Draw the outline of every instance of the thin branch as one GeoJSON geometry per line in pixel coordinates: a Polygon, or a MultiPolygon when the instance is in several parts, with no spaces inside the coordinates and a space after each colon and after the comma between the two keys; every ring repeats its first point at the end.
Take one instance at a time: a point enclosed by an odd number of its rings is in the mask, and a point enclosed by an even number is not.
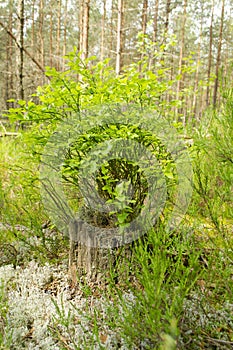
{"type": "MultiPolygon", "coordinates": [[[[45,76],[45,71],[41,64],[37,61],[25,47],[22,48],[25,53],[34,63],[43,73],[45,76]]],[[[17,40],[17,39],[11,31],[0,21],[0,25],[14,41],[19,49],[20,49],[20,45],[17,40]]],[[[46,78],[50,79],[52,78],[48,77],[46,78]]]]}
{"type": "Polygon", "coordinates": [[[11,136],[16,136],[20,134],[16,132],[3,132],[5,133],[0,133],[0,137],[11,136]]]}
{"type": "Polygon", "coordinates": [[[214,338],[208,337],[206,337],[206,339],[215,344],[220,344],[229,345],[233,345],[233,341],[228,341],[214,338]]]}

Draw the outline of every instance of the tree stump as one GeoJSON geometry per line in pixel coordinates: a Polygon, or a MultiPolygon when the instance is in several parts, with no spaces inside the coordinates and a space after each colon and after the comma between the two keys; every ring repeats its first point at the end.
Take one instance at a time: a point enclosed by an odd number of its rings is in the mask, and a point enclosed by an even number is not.
{"type": "MultiPolygon", "coordinates": [[[[115,275],[119,261],[123,262],[130,260],[132,255],[132,244],[124,243],[122,235],[114,228],[104,228],[91,226],[81,220],[72,220],[69,225],[70,250],[69,255],[69,276],[72,287],[76,287],[79,282],[95,282],[99,284],[106,283],[108,279],[114,277],[117,282],[119,278],[124,278],[124,272],[119,276],[115,275]]],[[[126,273],[127,268],[125,268],[126,273]]]]}

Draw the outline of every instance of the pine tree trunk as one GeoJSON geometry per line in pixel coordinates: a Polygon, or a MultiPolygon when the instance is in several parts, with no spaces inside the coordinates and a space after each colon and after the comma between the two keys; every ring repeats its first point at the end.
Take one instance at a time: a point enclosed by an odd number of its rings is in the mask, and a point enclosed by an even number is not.
{"type": "Polygon", "coordinates": [[[209,48],[208,61],[207,78],[207,84],[208,82],[206,93],[206,106],[209,106],[210,101],[209,100],[210,88],[209,83],[210,85],[210,79],[212,64],[212,55],[213,31],[214,5],[215,0],[212,1],[211,14],[211,20],[209,30],[209,48]]]}
{"type": "Polygon", "coordinates": [[[7,36],[6,49],[6,71],[5,88],[5,97],[6,109],[9,109],[10,107],[9,102],[7,102],[10,98],[10,74],[11,76],[10,67],[10,38],[11,37],[7,36]]]}
{"type": "Polygon", "coordinates": [[[101,41],[100,56],[100,60],[103,61],[104,57],[104,53],[105,47],[104,43],[105,39],[104,41],[105,35],[105,28],[106,12],[106,0],[103,0],[103,12],[101,20],[101,41]]]}
{"type": "MultiPolygon", "coordinates": [[[[142,18],[142,26],[143,42],[143,48],[142,46],[143,51],[141,55],[141,60],[143,60],[145,47],[145,37],[147,29],[147,18],[148,12],[147,14],[148,10],[148,0],[143,0],[142,18]]],[[[141,66],[140,64],[139,69],[141,72],[141,66]]]]}
{"type": "Polygon", "coordinates": [[[171,0],[167,0],[166,5],[166,14],[165,25],[164,34],[165,40],[166,40],[168,32],[169,24],[169,15],[171,11],[171,0]]]}
{"type": "Polygon", "coordinates": [[[53,8],[51,3],[50,5],[49,22],[50,31],[49,32],[49,53],[50,63],[50,67],[53,67],[53,8]]]}
{"type": "MultiPolygon", "coordinates": [[[[40,0],[39,18],[39,34],[38,32],[39,40],[39,60],[41,64],[41,65],[44,69],[44,59],[45,55],[44,50],[44,36],[43,32],[44,24],[44,0],[40,0]]],[[[44,75],[42,79],[42,84],[44,84],[44,75]]]]}
{"type": "MultiPolygon", "coordinates": [[[[180,93],[183,87],[183,83],[184,77],[182,73],[183,60],[185,44],[185,32],[187,5],[188,0],[184,0],[184,4],[183,17],[181,32],[181,37],[180,52],[179,59],[178,74],[180,77],[178,80],[177,85],[176,98],[181,100],[180,93]]],[[[179,108],[178,110],[177,108],[177,115],[179,119],[179,114],[182,114],[183,112],[183,108],[179,108]]],[[[185,117],[183,114],[183,123],[185,126],[186,122],[185,117]]]]}
{"type": "Polygon", "coordinates": [[[142,17],[142,31],[143,35],[145,35],[147,30],[147,20],[148,4],[148,0],[143,0],[143,4],[142,17]]]}
{"type": "Polygon", "coordinates": [[[31,46],[32,52],[34,52],[35,46],[35,0],[33,0],[32,3],[32,25],[31,40],[31,46]]]}
{"type": "Polygon", "coordinates": [[[153,42],[156,42],[157,41],[158,31],[158,21],[159,5],[159,0],[157,0],[155,1],[155,5],[154,8],[155,6],[153,21],[153,42]]]}
{"type": "Polygon", "coordinates": [[[88,56],[88,48],[89,28],[89,18],[90,4],[90,0],[85,0],[81,3],[80,14],[80,48],[81,56],[82,60],[85,60],[88,56]]]}
{"type": "Polygon", "coordinates": [[[118,0],[118,12],[117,31],[117,36],[116,55],[116,75],[119,75],[121,71],[122,67],[122,51],[123,33],[122,29],[123,17],[123,4],[124,0],[118,0]]]}
{"type": "Polygon", "coordinates": [[[24,85],[23,81],[24,75],[23,77],[24,71],[24,0],[19,0],[18,7],[19,22],[18,29],[18,44],[17,65],[18,77],[17,98],[19,99],[24,99],[24,85]]]}
{"type": "MultiPolygon", "coordinates": [[[[154,43],[156,43],[158,39],[158,23],[159,5],[159,0],[155,0],[154,10],[153,23],[153,37],[152,39],[154,43]]],[[[149,62],[149,70],[151,70],[153,65],[155,65],[155,60],[156,62],[155,55],[157,50],[155,46],[155,48],[153,54],[149,62]]]]}
{"type": "MultiPolygon", "coordinates": [[[[166,3],[166,11],[165,16],[166,16],[164,29],[163,38],[164,43],[166,43],[168,34],[169,24],[170,15],[171,9],[171,0],[167,0],[166,3]]],[[[164,45],[162,58],[161,61],[160,60],[162,66],[165,66],[165,54],[166,48],[165,50],[165,45],[164,45]]]]}
{"type": "MultiPolygon", "coordinates": [[[[6,102],[6,107],[7,109],[15,107],[13,102],[8,102],[9,99],[15,97],[14,94],[14,73],[12,55],[13,57],[13,41],[11,36],[7,34],[7,38],[6,55],[7,61],[6,68],[7,72],[6,89],[6,96],[5,94],[6,102]]],[[[12,32],[13,12],[13,2],[14,1],[10,0],[9,7],[9,16],[8,29],[11,33],[12,32]]]]}
{"type": "Polygon", "coordinates": [[[67,50],[67,14],[68,4],[68,0],[65,0],[64,13],[64,27],[63,44],[63,66],[62,68],[64,72],[65,69],[65,61],[64,57],[66,56],[67,50]]]}
{"type": "Polygon", "coordinates": [[[84,0],[79,0],[79,15],[78,13],[79,21],[79,43],[78,48],[79,52],[81,52],[83,47],[83,17],[84,0]]]}
{"type": "MultiPolygon", "coordinates": [[[[198,45],[197,60],[197,65],[195,77],[194,86],[194,91],[192,107],[193,114],[195,119],[199,120],[199,115],[200,111],[197,111],[197,101],[198,87],[199,77],[199,73],[201,58],[201,50],[203,26],[203,17],[201,17],[201,23],[199,39],[198,45]]],[[[203,15],[204,9],[203,2],[201,8],[201,12],[203,15]]]]}
{"type": "Polygon", "coordinates": [[[57,62],[56,67],[58,71],[60,68],[60,52],[61,34],[61,0],[58,0],[57,5],[57,26],[56,43],[56,60],[57,62]]]}
{"type": "Polygon", "coordinates": [[[115,57],[114,52],[115,48],[114,41],[115,37],[114,36],[114,0],[111,0],[111,9],[110,26],[110,39],[109,46],[110,54],[110,58],[111,58],[115,57]]]}
{"type": "Polygon", "coordinates": [[[219,78],[219,71],[221,56],[222,40],[223,30],[224,14],[225,4],[225,0],[222,0],[221,20],[219,35],[218,45],[217,58],[216,63],[216,67],[215,76],[216,76],[214,84],[213,101],[213,106],[216,107],[217,101],[217,97],[219,78]]]}

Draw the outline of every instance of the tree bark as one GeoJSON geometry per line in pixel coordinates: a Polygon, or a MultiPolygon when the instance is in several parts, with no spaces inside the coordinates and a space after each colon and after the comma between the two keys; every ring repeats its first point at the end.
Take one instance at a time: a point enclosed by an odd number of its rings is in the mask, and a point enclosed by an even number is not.
{"type": "Polygon", "coordinates": [[[122,24],[123,22],[123,12],[124,0],[118,0],[118,11],[117,30],[117,36],[116,55],[116,75],[119,75],[121,71],[123,63],[122,60],[122,52],[123,46],[122,48],[123,36],[122,24]]]}
{"type": "Polygon", "coordinates": [[[63,44],[63,72],[65,69],[65,61],[64,57],[66,56],[67,50],[67,14],[68,4],[68,0],[65,0],[64,15],[64,27],[63,44]]]}
{"type": "Polygon", "coordinates": [[[213,106],[216,107],[217,101],[217,97],[219,78],[219,71],[221,56],[222,40],[223,30],[224,16],[225,4],[225,0],[222,0],[221,20],[220,27],[218,44],[217,58],[216,63],[215,77],[216,76],[214,84],[213,101],[213,106]]]}
{"type": "Polygon", "coordinates": [[[167,0],[166,5],[166,14],[165,25],[164,34],[165,40],[166,40],[168,32],[169,24],[169,17],[171,10],[171,0],[167,0]]]}
{"type": "Polygon", "coordinates": [[[23,83],[24,75],[24,0],[19,0],[18,7],[19,22],[18,29],[18,46],[17,63],[18,81],[17,94],[17,98],[23,100],[24,98],[24,81],[23,83]]]}
{"type": "Polygon", "coordinates": [[[155,10],[153,18],[153,42],[156,42],[157,41],[158,31],[158,21],[159,5],[159,0],[156,0],[155,3],[155,7],[154,5],[155,10]]]}
{"type": "Polygon", "coordinates": [[[148,0],[143,0],[142,18],[142,31],[143,35],[146,35],[147,28],[147,24],[148,8],[148,0]]]}
{"type": "Polygon", "coordinates": [[[34,53],[35,41],[35,0],[33,0],[32,3],[32,25],[31,40],[31,48],[34,53]]]}
{"type": "Polygon", "coordinates": [[[56,69],[59,70],[60,68],[60,51],[61,33],[61,0],[58,0],[57,5],[57,25],[56,42],[56,62],[57,60],[56,69]]]}
{"type": "Polygon", "coordinates": [[[88,42],[89,34],[89,18],[90,4],[90,0],[85,0],[81,1],[80,11],[79,20],[80,18],[79,25],[80,34],[79,39],[79,51],[81,52],[81,56],[82,60],[83,60],[87,59],[88,55],[88,51],[89,41],[88,42]]]}
{"type": "Polygon", "coordinates": [[[49,34],[49,53],[50,63],[50,67],[53,67],[53,3],[50,3],[49,18],[49,25],[50,29],[49,34]]]}
{"type": "MultiPolygon", "coordinates": [[[[44,68],[44,61],[45,57],[44,48],[44,35],[43,31],[44,27],[44,0],[40,0],[39,17],[39,34],[38,32],[39,40],[39,61],[41,62],[41,66],[44,68]]],[[[44,81],[44,79],[42,82],[43,85],[44,81]]]]}
{"type": "Polygon", "coordinates": [[[101,42],[100,55],[100,59],[102,62],[104,58],[105,44],[104,46],[105,32],[105,28],[106,12],[106,0],[103,0],[103,12],[101,20],[101,42]]]}
{"type": "MultiPolygon", "coordinates": [[[[143,36],[142,41],[143,39],[142,46],[141,61],[142,61],[145,55],[145,37],[147,29],[147,25],[148,5],[148,0],[143,0],[142,17],[142,32],[143,36]]],[[[141,63],[139,66],[139,72],[141,72],[141,63]]]]}
{"type": "Polygon", "coordinates": [[[94,282],[100,284],[104,284],[112,277],[116,283],[125,278],[127,272],[126,267],[120,277],[117,273],[117,267],[120,260],[122,264],[123,262],[131,260],[133,244],[127,244],[123,246],[119,244],[121,237],[114,236],[115,230],[113,229],[112,235],[110,231],[109,237],[104,234],[103,228],[96,227],[94,230],[88,230],[88,227],[84,224],[75,220],[70,222],[69,227],[70,250],[69,251],[69,278],[72,288],[75,288],[79,282],[94,282]],[[109,241],[109,248],[107,245],[109,241]]]}
{"type": "MultiPolygon", "coordinates": [[[[180,50],[179,61],[178,72],[179,78],[177,84],[177,88],[176,95],[177,100],[180,99],[181,99],[180,94],[180,92],[183,87],[183,81],[184,77],[182,73],[183,59],[185,43],[185,30],[186,20],[187,8],[187,4],[188,0],[184,0],[183,17],[181,32],[181,37],[180,50]]],[[[177,116],[183,112],[183,110],[184,109],[181,108],[177,109],[177,116]]],[[[184,126],[186,124],[185,115],[183,117],[183,122],[184,126]]]]}
{"type": "Polygon", "coordinates": [[[79,43],[78,48],[79,52],[81,52],[83,48],[83,19],[84,13],[83,15],[84,11],[84,0],[79,0],[79,43]]]}
{"type": "MultiPolygon", "coordinates": [[[[6,86],[6,95],[5,93],[6,107],[7,109],[15,107],[13,102],[8,102],[9,99],[15,97],[14,90],[14,78],[13,80],[14,75],[13,62],[12,58],[13,54],[13,40],[11,36],[7,34],[6,59],[7,57],[6,68],[7,73],[6,86]]],[[[9,12],[8,29],[11,33],[12,32],[13,12],[13,2],[14,1],[10,0],[9,7],[9,12]]]]}
{"type": "MultiPolygon", "coordinates": [[[[197,65],[195,77],[194,86],[194,91],[192,107],[193,114],[196,119],[199,119],[199,110],[197,114],[197,101],[198,87],[199,77],[199,73],[201,58],[201,49],[203,30],[203,15],[201,18],[201,22],[199,40],[198,44],[197,61],[197,65]]],[[[201,8],[201,14],[205,13],[204,12],[204,3],[202,3],[201,8]]],[[[201,109],[201,106],[200,107],[201,109]]]]}
{"type": "Polygon", "coordinates": [[[212,1],[211,12],[211,20],[209,30],[209,50],[208,61],[207,78],[207,82],[206,99],[206,106],[209,106],[210,101],[209,100],[210,88],[209,83],[210,85],[210,79],[212,64],[212,45],[213,39],[213,24],[214,8],[214,4],[215,0],[212,1]]]}
{"type": "Polygon", "coordinates": [[[109,46],[110,54],[110,58],[116,57],[115,56],[114,51],[115,53],[114,36],[114,0],[111,0],[111,9],[110,26],[110,39],[109,46]]]}

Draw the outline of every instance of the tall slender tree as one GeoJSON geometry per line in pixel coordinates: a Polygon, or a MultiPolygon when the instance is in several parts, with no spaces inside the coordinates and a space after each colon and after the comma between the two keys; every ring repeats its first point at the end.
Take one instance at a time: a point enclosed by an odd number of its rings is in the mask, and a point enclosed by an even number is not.
{"type": "Polygon", "coordinates": [[[52,68],[53,66],[53,1],[50,2],[49,15],[49,29],[50,27],[49,34],[49,63],[52,68]]]}
{"type": "Polygon", "coordinates": [[[208,61],[207,78],[207,82],[208,82],[207,86],[206,95],[206,105],[208,106],[210,101],[209,100],[210,89],[210,85],[209,85],[211,73],[212,63],[212,55],[213,37],[213,28],[214,10],[215,0],[212,0],[211,13],[211,17],[209,29],[209,46],[208,61]]]}
{"type": "Polygon", "coordinates": [[[164,35],[166,41],[167,34],[168,36],[169,20],[171,9],[171,0],[167,0],[166,3],[166,16],[164,28],[164,35]]]}
{"type": "Polygon", "coordinates": [[[39,9],[39,33],[38,31],[39,37],[39,60],[41,63],[42,67],[44,67],[45,61],[44,63],[45,58],[44,45],[44,0],[40,0],[39,9]]]}
{"type": "Polygon", "coordinates": [[[156,42],[157,41],[158,31],[158,22],[159,6],[159,0],[155,0],[154,8],[153,25],[153,42],[156,42]]]}
{"type": "Polygon", "coordinates": [[[195,75],[194,88],[193,101],[192,105],[193,115],[197,118],[199,119],[199,114],[197,110],[197,101],[198,95],[197,97],[198,91],[198,86],[201,60],[201,48],[203,36],[203,20],[204,6],[204,2],[202,2],[201,7],[201,16],[200,31],[198,44],[197,59],[197,65],[195,75]]]}
{"type": "Polygon", "coordinates": [[[123,22],[123,12],[124,0],[118,0],[118,11],[117,30],[117,38],[116,57],[116,74],[119,75],[121,71],[123,63],[122,62],[122,50],[123,34],[123,30],[122,26],[123,22]]]}
{"type": "MultiPolygon", "coordinates": [[[[232,5],[230,0],[221,0],[220,4],[215,0],[210,0],[198,2],[188,1],[186,13],[187,20],[184,28],[185,1],[169,0],[143,0],[139,1],[119,0],[27,0],[10,0],[7,2],[2,1],[0,5],[1,12],[0,25],[5,30],[0,30],[0,39],[1,51],[0,70],[4,76],[0,83],[1,92],[0,99],[0,106],[10,107],[11,103],[5,102],[12,97],[28,98],[37,85],[43,84],[42,75],[45,64],[60,69],[65,69],[63,56],[76,45],[81,53],[83,58],[87,58],[89,50],[91,55],[96,55],[102,59],[107,56],[111,58],[110,64],[115,66],[116,71],[119,75],[123,66],[141,59],[142,55],[138,51],[137,39],[139,31],[145,34],[156,44],[151,46],[149,62],[151,70],[158,63],[171,70],[167,74],[171,80],[181,72],[181,81],[173,85],[173,95],[181,96],[185,86],[184,81],[187,77],[182,74],[183,59],[196,50],[195,56],[200,63],[193,75],[189,75],[189,85],[194,88],[194,94],[186,94],[184,109],[178,112],[187,115],[187,110],[192,111],[195,115],[202,114],[203,108],[211,103],[218,106],[220,97],[218,92],[219,84],[227,84],[227,77],[231,68],[232,52],[232,20],[230,13],[232,5]],[[178,45],[162,45],[161,61],[156,63],[152,50],[157,54],[159,44],[167,44],[172,33],[178,38],[178,45]],[[201,20],[202,15],[202,33],[197,31],[197,25],[201,20]],[[206,82],[206,86],[200,87],[199,80],[206,82]],[[79,14],[78,25],[75,23],[77,10],[79,14]],[[216,74],[216,80],[212,82],[212,73],[216,74]],[[222,80],[220,82],[220,71],[223,66],[222,80]],[[200,10],[203,3],[204,10],[201,14],[200,10]],[[221,5],[223,11],[216,12],[221,5]]],[[[173,97],[170,93],[165,94],[160,98],[165,102],[170,102],[173,97]]]]}
{"type": "Polygon", "coordinates": [[[81,57],[84,61],[88,56],[88,52],[89,44],[88,46],[89,40],[89,22],[90,4],[90,0],[81,0],[80,6],[79,21],[79,32],[80,30],[79,39],[79,49],[81,53],[81,57]]]}
{"type": "MultiPolygon", "coordinates": [[[[142,41],[143,39],[142,46],[141,60],[143,60],[145,47],[145,37],[147,30],[147,26],[148,8],[148,0],[143,0],[142,15],[142,32],[143,36],[142,41]]],[[[139,70],[140,72],[141,70],[141,65],[140,63],[139,70]]]]}
{"type": "Polygon", "coordinates": [[[68,12],[67,14],[68,8],[68,0],[65,0],[64,9],[64,23],[63,40],[63,70],[65,69],[65,61],[64,56],[66,55],[67,51],[67,28],[68,12]]]}
{"type": "MultiPolygon", "coordinates": [[[[183,82],[184,78],[182,72],[183,61],[185,44],[185,28],[187,17],[187,6],[188,0],[184,0],[183,9],[182,22],[181,33],[180,50],[179,57],[178,70],[178,74],[179,78],[177,82],[177,99],[180,99],[180,92],[183,86],[183,82]]],[[[186,123],[185,116],[184,114],[183,116],[183,121],[184,125],[186,123]]],[[[182,108],[180,108],[176,111],[179,113],[182,113],[182,108]]]]}
{"type": "Polygon", "coordinates": [[[217,101],[217,97],[219,78],[219,72],[221,56],[222,43],[223,29],[224,18],[225,6],[225,0],[222,0],[221,18],[219,34],[218,46],[217,55],[216,65],[215,74],[216,77],[215,78],[213,96],[213,103],[214,107],[216,107],[217,101]]]}
{"type": "Polygon", "coordinates": [[[58,0],[57,3],[57,25],[56,42],[56,63],[57,61],[56,67],[58,71],[60,68],[60,54],[61,36],[61,0],[58,0]]]}
{"type": "Polygon", "coordinates": [[[147,30],[147,25],[148,9],[148,0],[143,0],[142,16],[142,31],[143,35],[145,35],[147,30]]]}
{"type": "Polygon", "coordinates": [[[105,44],[105,30],[106,14],[106,0],[103,0],[102,4],[103,6],[103,11],[101,19],[101,40],[100,55],[100,59],[102,62],[104,58],[105,44]]]}
{"type": "Polygon", "coordinates": [[[24,99],[24,80],[23,82],[24,76],[24,0],[19,0],[18,3],[18,45],[17,64],[18,80],[17,97],[20,99],[24,99]]]}
{"type": "MultiPolygon", "coordinates": [[[[5,97],[6,105],[7,109],[13,107],[14,103],[8,101],[14,97],[15,97],[14,86],[14,79],[13,58],[13,40],[11,36],[7,35],[6,56],[6,90],[5,97]]],[[[9,0],[9,11],[8,24],[8,28],[9,32],[12,32],[13,18],[13,0],[9,0]]]]}
{"type": "Polygon", "coordinates": [[[31,32],[31,48],[33,53],[35,49],[35,0],[32,0],[31,9],[32,12],[31,13],[32,18],[30,19],[32,19],[31,32]]]}

